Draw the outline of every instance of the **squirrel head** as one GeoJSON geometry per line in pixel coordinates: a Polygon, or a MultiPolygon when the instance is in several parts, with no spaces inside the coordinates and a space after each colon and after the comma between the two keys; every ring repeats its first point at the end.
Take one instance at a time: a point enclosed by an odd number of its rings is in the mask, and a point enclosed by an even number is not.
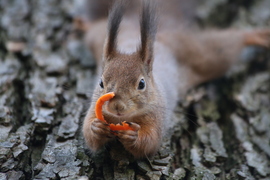
{"type": "Polygon", "coordinates": [[[153,59],[153,47],[157,26],[154,8],[155,6],[149,1],[143,1],[143,2],[140,26],[141,44],[137,51],[132,54],[128,54],[120,53],[117,49],[117,37],[119,26],[121,22],[124,11],[125,3],[122,1],[117,1],[113,6],[110,12],[108,23],[108,33],[104,48],[103,58],[104,64],[102,76],[100,82],[100,87],[104,94],[110,92],[115,92],[115,97],[109,101],[105,107],[110,114],[117,116],[130,116],[134,113],[139,114],[137,113],[144,110],[152,99],[156,88],[152,73],[153,59]]]}

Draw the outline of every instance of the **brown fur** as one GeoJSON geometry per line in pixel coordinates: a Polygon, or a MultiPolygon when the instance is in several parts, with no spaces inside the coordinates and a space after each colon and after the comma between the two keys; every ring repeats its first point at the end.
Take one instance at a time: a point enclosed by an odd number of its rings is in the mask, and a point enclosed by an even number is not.
{"type": "Polygon", "coordinates": [[[98,21],[91,27],[88,39],[93,53],[98,61],[98,66],[104,86],[103,90],[98,84],[92,98],[92,103],[84,120],[83,131],[86,142],[90,149],[94,151],[98,150],[108,142],[117,137],[124,147],[137,158],[155,154],[159,147],[163,134],[165,133],[171,117],[172,112],[177,103],[178,98],[186,92],[186,90],[198,84],[220,76],[226,72],[238,59],[242,48],[248,45],[252,45],[265,46],[269,45],[270,30],[255,30],[247,32],[240,30],[208,31],[199,33],[195,32],[191,33],[180,26],[176,27],[175,22],[176,17],[172,17],[173,10],[168,14],[160,15],[160,25],[155,40],[155,19],[152,7],[147,7],[149,1],[144,1],[144,10],[145,16],[141,19],[147,21],[146,25],[141,21],[141,31],[139,31],[139,21],[134,12],[123,20],[119,31],[117,21],[112,19],[120,14],[111,14],[109,20],[109,27],[105,28],[107,23],[106,19],[98,21]],[[103,112],[105,119],[110,123],[118,123],[124,121],[131,122],[131,126],[135,131],[120,131],[114,136],[107,125],[96,118],[94,111],[96,101],[101,95],[113,91],[117,95],[103,106],[103,112]],[[138,90],[138,85],[141,79],[145,79],[146,87],[142,90],[138,90]],[[172,30],[168,27],[169,21],[174,22],[172,30]],[[110,32],[106,33],[106,29],[113,30],[116,34],[110,32]],[[105,42],[103,57],[102,55],[102,47],[105,42]],[[107,40],[105,40],[106,34],[108,34],[107,40]],[[137,38],[142,37],[140,42],[137,38]]]}

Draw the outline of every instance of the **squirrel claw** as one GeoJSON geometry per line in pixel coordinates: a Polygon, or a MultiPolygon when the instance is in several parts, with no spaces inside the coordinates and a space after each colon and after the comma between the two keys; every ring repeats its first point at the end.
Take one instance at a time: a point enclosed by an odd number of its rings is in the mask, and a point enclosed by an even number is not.
{"type": "Polygon", "coordinates": [[[118,131],[114,130],[110,130],[110,132],[112,132],[114,134],[118,134],[118,131]]]}
{"type": "Polygon", "coordinates": [[[130,122],[126,122],[134,131],[138,131],[141,127],[139,124],[130,122]]]}
{"type": "Polygon", "coordinates": [[[133,124],[130,122],[125,122],[130,126],[133,124]]]}

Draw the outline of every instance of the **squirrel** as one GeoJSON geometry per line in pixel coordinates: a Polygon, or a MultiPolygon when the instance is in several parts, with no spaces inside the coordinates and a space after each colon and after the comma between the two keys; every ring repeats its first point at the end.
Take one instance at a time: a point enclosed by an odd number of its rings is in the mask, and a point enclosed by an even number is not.
{"type": "Polygon", "coordinates": [[[266,47],[270,45],[270,30],[264,29],[246,31],[234,29],[198,32],[192,32],[187,28],[183,28],[179,19],[176,3],[179,0],[172,0],[172,3],[166,3],[161,0],[151,1],[147,0],[133,1],[131,6],[123,0],[118,0],[112,5],[109,16],[92,23],[87,39],[91,50],[97,62],[100,79],[93,93],[90,106],[85,117],[83,125],[83,133],[87,146],[94,152],[100,149],[109,142],[116,140],[121,142],[125,149],[131,153],[135,158],[144,158],[155,154],[158,150],[163,136],[168,128],[173,111],[179,99],[184,96],[187,90],[199,84],[221,76],[238,61],[241,51],[244,47],[252,45],[266,47]],[[117,123],[126,121],[133,130],[127,130],[111,132],[109,125],[96,118],[95,111],[95,104],[98,98],[108,92],[115,92],[115,97],[104,104],[103,115],[108,123],[117,123]],[[157,19],[157,2],[159,7],[171,6],[172,10],[160,10],[157,19]],[[124,17],[124,10],[131,7],[124,17]],[[141,9],[141,16],[137,15],[141,9]]]}

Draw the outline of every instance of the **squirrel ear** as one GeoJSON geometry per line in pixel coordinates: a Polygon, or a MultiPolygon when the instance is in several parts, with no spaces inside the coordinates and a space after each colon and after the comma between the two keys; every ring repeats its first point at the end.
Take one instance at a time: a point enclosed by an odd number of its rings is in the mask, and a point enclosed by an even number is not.
{"type": "Polygon", "coordinates": [[[117,0],[119,1],[115,1],[109,13],[108,22],[108,30],[107,37],[104,48],[104,56],[107,60],[115,51],[116,53],[117,45],[117,36],[119,28],[124,12],[124,4],[123,0],[117,0]]]}
{"type": "Polygon", "coordinates": [[[147,69],[147,72],[151,72],[154,58],[153,56],[154,52],[154,42],[157,29],[156,7],[156,5],[153,1],[149,0],[150,1],[143,1],[143,4],[141,18],[140,26],[141,36],[141,41],[140,54],[143,61],[147,69]]]}

